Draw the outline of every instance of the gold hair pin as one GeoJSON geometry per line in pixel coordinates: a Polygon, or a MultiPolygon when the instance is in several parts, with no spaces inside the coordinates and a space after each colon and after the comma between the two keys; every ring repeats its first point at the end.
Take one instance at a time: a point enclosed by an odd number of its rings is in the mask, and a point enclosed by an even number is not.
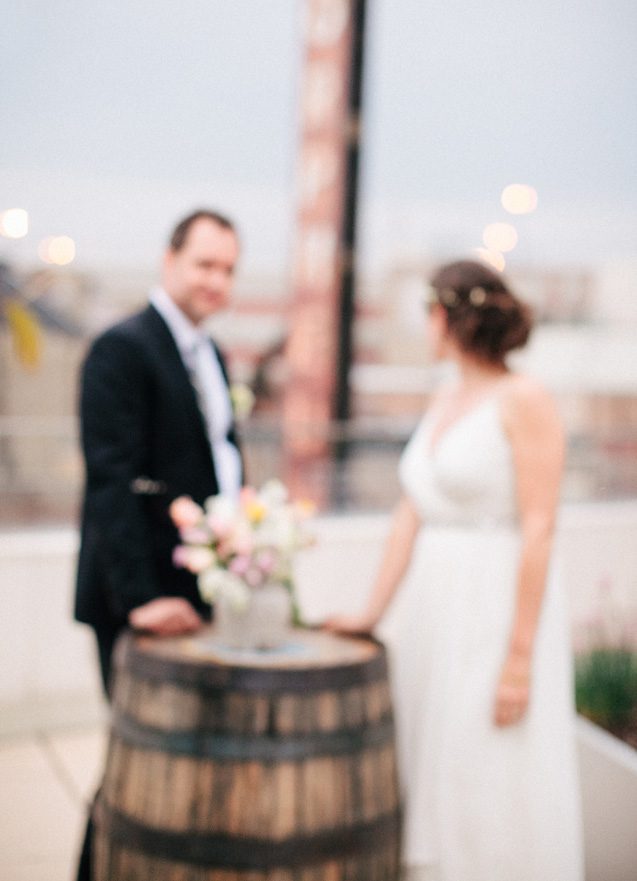
{"type": "Polygon", "coordinates": [[[450,308],[456,306],[459,300],[457,292],[452,288],[443,288],[438,293],[438,300],[445,306],[450,308]]]}
{"type": "MultiPolygon", "coordinates": [[[[448,308],[453,308],[459,304],[460,298],[457,291],[452,288],[447,288],[437,289],[429,286],[427,294],[424,299],[425,304],[429,306],[438,302],[448,308]]],[[[487,293],[484,288],[477,286],[470,290],[468,296],[468,300],[472,306],[479,308],[485,305],[487,298],[487,293]]]]}
{"type": "Polygon", "coordinates": [[[455,306],[458,301],[458,295],[453,288],[443,288],[439,290],[431,285],[427,285],[423,299],[424,306],[434,306],[441,303],[444,306],[455,306]]]}
{"type": "Polygon", "coordinates": [[[480,307],[483,306],[486,300],[486,291],[481,287],[475,287],[470,290],[469,295],[469,300],[472,305],[476,307],[480,307]]]}

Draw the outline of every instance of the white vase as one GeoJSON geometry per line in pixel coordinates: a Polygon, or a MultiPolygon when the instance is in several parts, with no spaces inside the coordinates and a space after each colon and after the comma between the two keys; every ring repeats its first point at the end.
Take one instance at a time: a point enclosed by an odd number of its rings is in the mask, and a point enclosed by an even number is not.
{"type": "Polygon", "coordinates": [[[281,645],[287,639],[291,623],[292,610],[290,593],[286,587],[279,583],[266,583],[260,587],[250,589],[248,604],[244,607],[239,607],[221,592],[215,602],[214,620],[217,638],[223,646],[236,649],[272,649],[281,645]]]}

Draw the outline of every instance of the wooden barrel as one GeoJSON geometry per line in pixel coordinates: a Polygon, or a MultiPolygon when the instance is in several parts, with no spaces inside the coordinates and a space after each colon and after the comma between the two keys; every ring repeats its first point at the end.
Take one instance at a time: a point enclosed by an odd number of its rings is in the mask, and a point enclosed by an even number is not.
{"type": "Polygon", "coordinates": [[[117,647],[112,729],[103,788],[95,808],[95,881],[395,881],[399,878],[400,815],[392,712],[384,647],[372,640],[343,638],[319,631],[296,630],[283,650],[264,654],[223,651],[211,628],[195,637],[162,640],[125,634],[117,647]]]}

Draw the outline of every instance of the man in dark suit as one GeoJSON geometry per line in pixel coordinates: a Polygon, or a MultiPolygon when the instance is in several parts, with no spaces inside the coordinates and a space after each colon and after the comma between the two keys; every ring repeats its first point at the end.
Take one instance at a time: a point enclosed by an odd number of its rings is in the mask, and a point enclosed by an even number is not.
{"type": "MultiPolygon", "coordinates": [[[[173,499],[185,493],[201,504],[210,494],[238,494],[242,481],[242,465],[233,421],[226,369],[218,349],[200,328],[204,320],[228,305],[239,248],[233,223],[214,211],[197,211],[177,224],[164,257],[161,287],[153,291],[147,308],[104,332],[91,346],[82,369],[80,405],[82,446],[87,469],[75,609],[76,618],[95,629],[103,683],[108,694],[112,649],[117,635],[126,625],[160,635],[179,635],[201,627],[203,609],[194,575],[174,566],[171,556],[179,538],[167,511],[173,499]]],[[[90,879],[90,827],[80,863],[79,879],[90,879]]]]}

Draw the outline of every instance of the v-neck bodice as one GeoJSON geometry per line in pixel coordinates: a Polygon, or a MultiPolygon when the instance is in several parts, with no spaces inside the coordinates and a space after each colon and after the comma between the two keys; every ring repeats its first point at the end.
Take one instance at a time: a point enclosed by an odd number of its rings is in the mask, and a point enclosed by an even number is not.
{"type": "Polygon", "coordinates": [[[492,394],[480,401],[449,425],[437,439],[432,449],[432,435],[435,425],[435,413],[430,409],[422,419],[404,450],[399,467],[400,480],[404,490],[411,497],[424,520],[434,522],[469,524],[512,523],[516,517],[515,482],[511,446],[501,423],[499,395],[492,394]]]}

